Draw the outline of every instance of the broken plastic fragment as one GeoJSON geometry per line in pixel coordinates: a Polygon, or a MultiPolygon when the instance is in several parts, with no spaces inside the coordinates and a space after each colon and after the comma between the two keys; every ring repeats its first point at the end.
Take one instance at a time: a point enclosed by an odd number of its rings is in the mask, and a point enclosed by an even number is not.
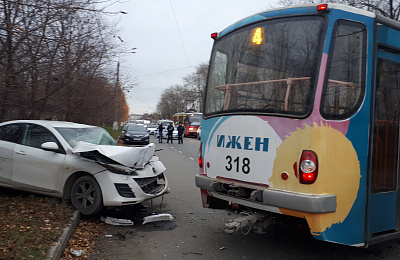
{"type": "Polygon", "coordinates": [[[126,226],[130,225],[134,225],[133,221],[128,219],[120,219],[109,217],[106,218],[102,217],[100,219],[107,224],[114,225],[122,225],[126,226]]]}
{"type": "Polygon", "coordinates": [[[75,250],[71,248],[70,251],[72,252],[70,253],[76,256],[81,256],[83,252],[83,250],[75,250]]]}
{"type": "Polygon", "coordinates": [[[147,223],[153,222],[164,221],[172,221],[174,219],[172,215],[171,214],[167,214],[163,213],[165,214],[160,214],[148,216],[144,218],[143,225],[147,223]]]}

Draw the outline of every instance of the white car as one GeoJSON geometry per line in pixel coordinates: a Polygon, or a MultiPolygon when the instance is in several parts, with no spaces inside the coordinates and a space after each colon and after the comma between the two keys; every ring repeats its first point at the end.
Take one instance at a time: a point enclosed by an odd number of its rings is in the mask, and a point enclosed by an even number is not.
{"type": "Polygon", "coordinates": [[[155,131],[156,131],[158,126],[157,125],[149,124],[147,126],[148,133],[151,135],[154,135],[155,131]]]}
{"type": "Polygon", "coordinates": [[[168,182],[164,175],[166,168],[154,155],[155,145],[151,144],[144,147],[133,147],[117,146],[115,141],[104,128],[67,122],[30,120],[19,120],[0,123],[0,186],[10,188],[44,194],[70,200],[73,206],[86,216],[100,212],[103,207],[137,204],[149,199],[165,194],[168,190],[168,182]]]}
{"type": "MultiPolygon", "coordinates": [[[[163,139],[167,139],[167,135],[168,133],[167,129],[168,125],[172,124],[174,128],[172,138],[174,139],[178,139],[178,132],[173,122],[172,121],[164,120],[163,123],[164,130],[163,131],[163,139]]],[[[157,127],[154,133],[155,138],[158,138],[159,135],[158,130],[159,125],[157,125],[157,127]]]]}

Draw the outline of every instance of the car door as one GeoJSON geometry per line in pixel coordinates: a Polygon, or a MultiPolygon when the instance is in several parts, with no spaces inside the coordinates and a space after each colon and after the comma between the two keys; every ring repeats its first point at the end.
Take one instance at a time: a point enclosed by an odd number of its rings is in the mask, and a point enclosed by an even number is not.
{"type": "Polygon", "coordinates": [[[12,181],[14,186],[16,186],[37,191],[52,192],[56,192],[61,190],[60,183],[61,176],[64,172],[64,162],[66,155],[63,149],[59,151],[47,151],[41,148],[41,145],[46,142],[56,142],[61,149],[61,145],[57,139],[50,130],[42,126],[34,124],[27,124],[25,130],[21,143],[16,145],[15,149],[12,181]]]}
{"type": "Polygon", "coordinates": [[[17,144],[21,138],[22,134],[22,128],[21,124],[8,124],[0,127],[0,183],[5,184],[11,185],[12,183],[13,159],[14,151],[17,144]]]}

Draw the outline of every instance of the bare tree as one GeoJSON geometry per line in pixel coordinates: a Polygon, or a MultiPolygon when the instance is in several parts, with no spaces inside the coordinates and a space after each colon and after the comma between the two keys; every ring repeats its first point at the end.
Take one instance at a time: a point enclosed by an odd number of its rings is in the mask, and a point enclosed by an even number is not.
{"type": "Polygon", "coordinates": [[[179,85],[175,85],[168,88],[162,93],[161,98],[157,105],[157,111],[161,114],[162,118],[172,118],[172,117],[175,113],[184,111],[186,110],[184,98],[185,94],[185,90],[183,86],[179,85]]]}
{"type": "Polygon", "coordinates": [[[183,78],[185,86],[185,101],[187,101],[187,105],[190,106],[190,109],[201,112],[202,108],[205,87],[207,78],[208,68],[208,64],[204,63],[200,63],[196,68],[195,72],[183,78]]]}
{"type": "MultiPolygon", "coordinates": [[[[105,125],[111,125],[113,118],[114,104],[119,100],[121,109],[126,110],[126,103],[121,86],[115,83],[115,73],[109,69],[110,63],[117,53],[123,51],[113,42],[114,28],[104,19],[102,10],[96,9],[96,2],[89,0],[79,0],[75,1],[63,0],[0,0],[0,120],[32,118],[33,119],[54,118],[85,123],[89,122],[105,125]]],[[[119,114],[126,117],[126,112],[119,114]]]]}

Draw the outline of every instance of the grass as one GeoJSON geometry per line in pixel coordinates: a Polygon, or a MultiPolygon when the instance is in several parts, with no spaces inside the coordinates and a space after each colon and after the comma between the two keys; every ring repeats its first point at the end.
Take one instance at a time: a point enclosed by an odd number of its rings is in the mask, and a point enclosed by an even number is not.
{"type": "Polygon", "coordinates": [[[71,223],[72,210],[69,206],[61,204],[61,200],[54,198],[37,195],[1,188],[0,189],[0,259],[44,259],[50,248],[59,238],[67,224],[71,223]]]}
{"type": "Polygon", "coordinates": [[[117,140],[119,136],[121,133],[121,129],[117,130],[113,130],[113,128],[111,127],[104,127],[115,140],[117,140]]]}
{"type": "MultiPolygon", "coordinates": [[[[4,188],[0,188],[0,260],[23,259],[45,259],[50,248],[59,238],[67,224],[71,223],[72,209],[70,206],[62,204],[60,199],[24,192],[4,188]]],[[[100,224],[91,225],[92,220],[84,224],[91,230],[83,232],[79,227],[76,232],[79,238],[72,238],[70,241],[70,246],[76,248],[84,247],[86,243],[81,242],[84,232],[86,237],[91,237],[87,234],[93,234],[96,226],[100,228],[100,224]]],[[[115,131],[110,127],[104,127],[116,141],[121,131],[115,131]]],[[[63,259],[70,259],[69,253],[63,253],[63,259]]]]}

